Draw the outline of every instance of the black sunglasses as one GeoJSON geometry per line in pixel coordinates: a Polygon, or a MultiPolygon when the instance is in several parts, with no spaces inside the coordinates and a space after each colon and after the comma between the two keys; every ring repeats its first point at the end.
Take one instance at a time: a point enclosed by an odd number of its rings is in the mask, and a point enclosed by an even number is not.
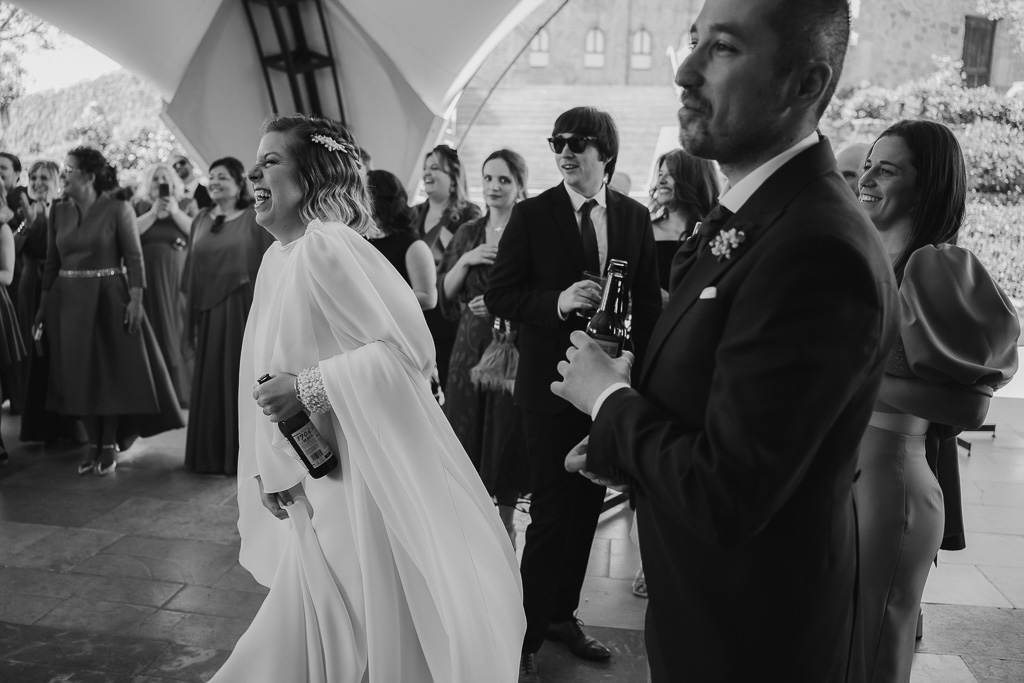
{"type": "Polygon", "coordinates": [[[559,137],[552,137],[548,138],[550,149],[557,154],[561,154],[567,144],[570,151],[576,154],[582,154],[585,150],[588,142],[593,141],[597,141],[598,137],[588,136],[572,136],[567,138],[559,137]]]}

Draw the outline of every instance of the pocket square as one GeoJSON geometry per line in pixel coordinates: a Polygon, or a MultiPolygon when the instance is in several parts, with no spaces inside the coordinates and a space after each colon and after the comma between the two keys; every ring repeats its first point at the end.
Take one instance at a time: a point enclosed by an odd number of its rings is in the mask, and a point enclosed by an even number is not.
{"type": "Polygon", "coordinates": [[[702,291],[699,296],[699,299],[714,299],[717,295],[717,291],[716,287],[708,287],[703,290],[702,291]]]}

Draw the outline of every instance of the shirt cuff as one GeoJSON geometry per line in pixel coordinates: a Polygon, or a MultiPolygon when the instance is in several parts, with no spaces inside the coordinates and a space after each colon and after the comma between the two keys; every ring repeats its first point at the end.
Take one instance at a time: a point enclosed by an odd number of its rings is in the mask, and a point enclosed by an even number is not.
{"type": "Polygon", "coordinates": [[[630,385],[623,382],[618,382],[613,384],[604,390],[595,402],[591,414],[592,420],[596,419],[597,414],[599,413],[600,409],[607,398],[617,391],[624,388],[629,389],[630,385]]]}
{"type": "Polygon", "coordinates": [[[556,314],[560,320],[564,322],[564,321],[568,320],[568,316],[563,316],[556,300],[556,314]]]}

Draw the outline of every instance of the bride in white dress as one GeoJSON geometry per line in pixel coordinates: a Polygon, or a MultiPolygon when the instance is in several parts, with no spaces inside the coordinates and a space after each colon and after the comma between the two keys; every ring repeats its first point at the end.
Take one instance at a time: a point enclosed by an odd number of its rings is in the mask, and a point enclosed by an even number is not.
{"type": "Polygon", "coordinates": [[[244,338],[240,372],[238,505],[242,564],[271,592],[214,683],[496,683],[515,681],[525,625],[520,575],[514,552],[486,490],[429,390],[435,350],[414,293],[364,235],[374,231],[365,184],[358,175],[358,153],[347,130],[330,120],[294,116],[270,119],[264,126],[257,163],[248,176],[255,190],[257,221],[277,239],[262,261],[244,338]],[[339,459],[339,467],[321,479],[310,478],[275,423],[304,409],[339,459]],[[272,380],[256,384],[266,372],[272,380]]]}

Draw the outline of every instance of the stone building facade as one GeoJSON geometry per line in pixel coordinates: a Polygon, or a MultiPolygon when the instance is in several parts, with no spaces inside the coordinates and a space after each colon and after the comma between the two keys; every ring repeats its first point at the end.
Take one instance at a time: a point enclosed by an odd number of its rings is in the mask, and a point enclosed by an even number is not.
{"type": "Polygon", "coordinates": [[[853,3],[853,27],[855,35],[845,63],[841,86],[853,86],[865,83],[890,87],[928,75],[934,71],[933,55],[963,59],[972,84],[987,84],[1004,93],[1016,82],[1024,80],[1024,56],[1015,50],[1008,20],[990,22],[978,12],[976,0],[861,0],[853,3]]]}

